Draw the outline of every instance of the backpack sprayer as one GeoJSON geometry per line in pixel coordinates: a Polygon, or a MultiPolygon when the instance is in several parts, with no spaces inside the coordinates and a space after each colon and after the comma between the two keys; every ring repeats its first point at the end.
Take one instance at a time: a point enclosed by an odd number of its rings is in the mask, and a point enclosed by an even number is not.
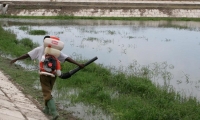
{"type": "MultiPolygon", "coordinates": [[[[70,77],[81,69],[82,68],[78,67],[65,73],[61,73],[61,67],[60,62],[57,58],[59,57],[64,46],[64,44],[63,42],[59,40],[60,39],[54,36],[50,36],[50,38],[45,38],[44,41],[44,48],[45,46],[44,54],[40,62],[40,70],[39,74],[46,75],[53,77],[57,76],[61,78],[61,79],[65,79],[70,78],[70,77]]],[[[90,64],[99,58],[95,57],[93,58],[84,64],[84,66],[86,66],[90,64]]]]}

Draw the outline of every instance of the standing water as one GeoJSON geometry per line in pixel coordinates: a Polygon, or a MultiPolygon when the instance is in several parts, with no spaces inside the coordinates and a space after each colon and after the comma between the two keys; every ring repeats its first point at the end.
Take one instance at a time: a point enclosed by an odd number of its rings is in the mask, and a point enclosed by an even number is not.
{"type": "MultiPolygon", "coordinates": [[[[30,30],[43,30],[47,32],[47,35],[56,35],[66,44],[62,51],[73,58],[80,56],[84,59],[90,59],[97,55],[98,59],[95,63],[104,65],[114,70],[120,70],[124,72],[133,74],[137,76],[144,76],[148,77],[156,84],[169,86],[174,88],[178,92],[185,96],[193,96],[200,100],[199,90],[200,78],[199,72],[200,70],[200,54],[200,25],[198,22],[162,21],[118,21],[96,20],[37,20],[7,19],[0,20],[4,29],[12,31],[16,34],[18,39],[29,38],[42,45],[43,41],[44,35],[29,35],[27,31],[19,29],[21,26],[25,26],[30,30]]],[[[69,94],[77,94],[74,89],[69,90],[69,94]]],[[[87,119],[84,114],[80,113],[79,118],[87,119]]],[[[82,109],[86,109],[79,103],[76,107],[82,106],[82,109]]],[[[58,93],[56,97],[59,97],[58,93]]],[[[107,117],[105,118],[109,119],[111,118],[107,117]]],[[[78,108],[73,108],[73,110],[78,108]]]]}

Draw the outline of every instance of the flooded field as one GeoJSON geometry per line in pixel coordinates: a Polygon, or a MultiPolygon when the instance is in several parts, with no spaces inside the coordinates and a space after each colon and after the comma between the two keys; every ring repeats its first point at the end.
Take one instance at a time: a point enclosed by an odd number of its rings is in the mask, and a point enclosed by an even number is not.
{"type": "MultiPolygon", "coordinates": [[[[62,51],[73,58],[78,57],[84,59],[90,59],[96,56],[99,58],[95,63],[100,64],[109,68],[114,71],[119,70],[127,73],[131,73],[137,76],[148,77],[156,84],[168,86],[173,88],[184,96],[193,96],[200,100],[200,94],[198,94],[200,85],[200,77],[199,73],[200,69],[200,54],[200,25],[198,22],[162,21],[116,21],[94,20],[34,20],[12,19],[1,19],[0,21],[4,29],[9,30],[16,34],[18,39],[25,38],[29,38],[42,45],[43,41],[44,35],[29,35],[28,30],[39,30],[43,30],[47,32],[47,35],[56,35],[66,44],[62,51]],[[18,29],[22,26],[26,27],[29,29],[27,30],[18,29]]],[[[92,114],[92,111],[87,110],[92,106],[87,106],[80,104],[72,106],[68,106],[68,110],[71,110],[77,116],[84,119],[88,119],[88,116],[93,119],[100,118],[92,114]],[[86,114],[87,112],[91,113],[90,115],[86,114]]],[[[76,90],[67,88],[68,94],[76,94],[76,90]]],[[[111,119],[109,116],[103,115],[101,111],[97,114],[102,115],[102,119],[111,119]]],[[[70,101],[60,101],[60,103],[69,104],[70,101]]],[[[55,95],[59,100],[59,94],[55,90],[55,95]]],[[[39,83],[36,82],[36,88],[39,83]]]]}

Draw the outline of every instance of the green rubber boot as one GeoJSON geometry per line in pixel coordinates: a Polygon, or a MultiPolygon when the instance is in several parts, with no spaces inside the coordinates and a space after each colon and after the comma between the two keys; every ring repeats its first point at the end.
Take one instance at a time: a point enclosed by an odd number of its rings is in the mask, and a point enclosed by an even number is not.
{"type": "Polygon", "coordinates": [[[58,112],[57,112],[55,103],[53,99],[50,99],[47,103],[48,109],[49,107],[49,112],[53,117],[53,119],[51,120],[57,120],[57,119],[59,116],[58,112]]]}
{"type": "Polygon", "coordinates": [[[43,113],[47,114],[48,116],[50,114],[48,106],[45,106],[44,110],[43,108],[43,113]]]}

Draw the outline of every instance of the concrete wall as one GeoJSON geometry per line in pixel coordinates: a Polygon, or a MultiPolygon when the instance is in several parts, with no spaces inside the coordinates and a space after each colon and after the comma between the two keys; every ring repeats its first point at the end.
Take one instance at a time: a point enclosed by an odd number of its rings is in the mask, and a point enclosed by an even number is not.
{"type": "MultiPolygon", "coordinates": [[[[3,2],[8,1],[15,1],[26,2],[30,1],[37,2],[107,2],[112,1],[110,2],[124,1],[122,0],[0,0],[0,2],[3,1],[3,2]]],[[[124,0],[125,2],[130,1],[137,1],[135,0],[124,0]]]]}
{"type": "MultiPolygon", "coordinates": [[[[60,15],[73,16],[78,16],[101,17],[183,17],[196,18],[200,18],[200,2],[196,1],[190,2],[192,1],[174,1],[170,2],[162,1],[143,1],[125,0],[120,2],[119,0],[107,0],[107,2],[101,2],[106,0],[81,0],[85,2],[74,2],[78,0],[70,0],[72,2],[67,2],[68,0],[49,0],[51,1],[57,1],[55,2],[47,2],[48,0],[42,0],[44,1],[38,0],[41,2],[36,2],[37,0],[34,0],[34,2],[21,2],[12,2],[8,3],[9,0],[5,1],[4,2],[5,4],[6,2],[6,7],[0,4],[0,13],[3,14],[19,16],[56,16],[60,15]],[[93,1],[95,2],[90,2],[93,1]]],[[[0,3],[4,3],[2,2],[4,1],[0,1],[0,3]]]]}
{"type": "Polygon", "coordinates": [[[119,9],[114,10],[106,9],[84,9],[77,11],[71,12],[71,13],[63,11],[60,9],[39,9],[35,10],[21,10],[17,13],[11,13],[11,15],[24,16],[55,16],[60,15],[77,16],[81,16],[104,17],[183,17],[196,18],[200,18],[200,9],[194,10],[181,9],[167,10],[149,9],[131,9],[127,10],[119,9]],[[60,14],[61,13],[63,14],[60,14]]]}

